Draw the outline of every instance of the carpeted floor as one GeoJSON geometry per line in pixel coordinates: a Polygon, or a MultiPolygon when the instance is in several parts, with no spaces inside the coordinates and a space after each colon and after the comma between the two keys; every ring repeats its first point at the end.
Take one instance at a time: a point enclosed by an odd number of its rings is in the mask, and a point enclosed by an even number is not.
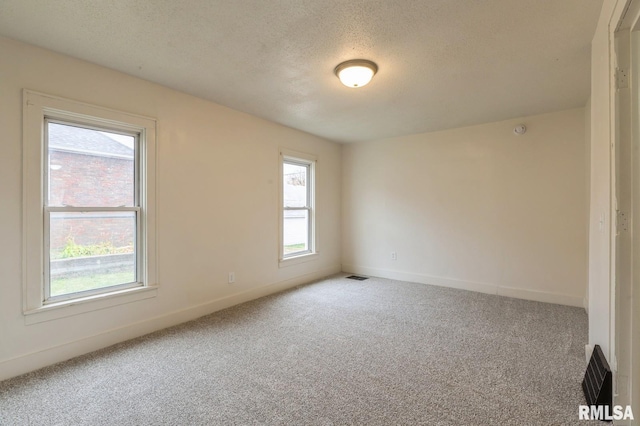
{"type": "Polygon", "coordinates": [[[585,368],[584,347],[587,340],[587,318],[583,309],[526,301],[458,290],[376,278],[360,282],[347,279],[342,275],[234,307],[196,320],[0,383],[0,425],[245,425],[252,424],[305,425],[360,424],[489,425],[584,425],[592,422],[578,421],[578,405],[584,403],[580,385],[585,368]]]}

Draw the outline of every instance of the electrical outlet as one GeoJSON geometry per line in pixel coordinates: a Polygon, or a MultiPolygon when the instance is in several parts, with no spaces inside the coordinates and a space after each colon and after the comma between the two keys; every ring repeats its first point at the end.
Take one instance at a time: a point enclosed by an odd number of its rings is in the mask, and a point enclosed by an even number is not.
{"type": "Polygon", "coordinates": [[[397,252],[391,252],[391,260],[396,261],[397,259],[397,252]]]}
{"type": "Polygon", "coordinates": [[[233,272],[229,272],[228,277],[228,283],[231,284],[235,283],[235,273],[233,272]]]}

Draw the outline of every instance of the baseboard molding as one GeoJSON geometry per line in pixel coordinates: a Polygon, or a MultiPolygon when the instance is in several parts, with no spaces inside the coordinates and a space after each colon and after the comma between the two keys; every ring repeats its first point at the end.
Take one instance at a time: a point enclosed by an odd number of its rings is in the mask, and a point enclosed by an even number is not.
{"type": "Polygon", "coordinates": [[[533,290],[512,288],[501,286],[497,286],[497,294],[503,296],[521,299],[568,306],[577,307],[583,307],[582,298],[558,293],[548,292],[533,290]]]}
{"type": "Polygon", "coordinates": [[[269,284],[180,310],[157,316],[81,339],[20,356],[0,361],[0,381],[23,374],[119,343],[198,318],[226,308],[276,293],[341,272],[341,267],[337,265],[287,280],[269,284]]]}
{"type": "Polygon", "coordinates": [[[350,273],[374,276],[391,279],[414,282],[444,287],[460,289],[515,298],[534,301],[556,304],[578,307],[583,307],[583,299],[579,297],[555,293],[501,286],[493,284],[437,277],[400,271],[366,267],[357,265],[343,264],[342,271],[350,273]]]}

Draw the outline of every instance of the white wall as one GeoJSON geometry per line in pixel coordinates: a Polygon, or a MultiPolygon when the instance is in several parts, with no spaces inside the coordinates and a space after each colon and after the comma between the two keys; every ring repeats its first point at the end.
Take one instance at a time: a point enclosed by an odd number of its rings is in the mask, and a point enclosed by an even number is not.
{"type": "Polygon", "coordinates": [[[464,128],[343,146],[343,270],[360,273],[475,290],[555,303],[583,306],[587,279],[587,191],[585,179],[587,159],[584,112],[583,108],[464,128]],[[520,122],[526,123],[528,130],[524,136],[513,135],[513,127],[520,122]],[[391,260],[390,252],[397,252],[397,261],[391,260]]]}
{"type": "Polygon", "coordinates": [[[27,371],[141,334],[199,316],[220,308],[339,271],[340,267],[340,215],[341,149],[339,145],[111,70],[7,39],[0,39],[0,222],[0,380],[27,371]],[[114,109],[153,117],[158,119],[158,189],[157,193],[159,288],[157,297],[94,312],[26,326],[22,311],[22,257],[22,88],[29,89],[114,109]],[[278,267],[278,146],[313,154],[318,157],[318,229],[322,252],[317,260],[283,268],[278,267]],[[228,271],[236,272],[236,285],[227,284],[228,271]]]}

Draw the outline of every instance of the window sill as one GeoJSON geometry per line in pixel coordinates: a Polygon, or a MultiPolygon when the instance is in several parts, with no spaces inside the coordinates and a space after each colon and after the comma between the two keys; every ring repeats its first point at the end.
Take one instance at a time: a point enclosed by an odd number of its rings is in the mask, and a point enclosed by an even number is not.
{"type": "Polygon", "coordinates": [[[24,314],[25,325],[30,325],[98,310],[149,298],[157,297],[157,287],[138,287],[131,289],[127,289],[110,293],[97,295],[45,305],[35,309],[25,311],[24,314]]]}
{"type": "Polygon", "coordinates": [[[316,260],[320,257],[317,251],[313,253],[308,253],[297,256],[293,256],[288,258],[282,259],[279,262],[279,268],[295,265],[306,262],[316,260]]]}

